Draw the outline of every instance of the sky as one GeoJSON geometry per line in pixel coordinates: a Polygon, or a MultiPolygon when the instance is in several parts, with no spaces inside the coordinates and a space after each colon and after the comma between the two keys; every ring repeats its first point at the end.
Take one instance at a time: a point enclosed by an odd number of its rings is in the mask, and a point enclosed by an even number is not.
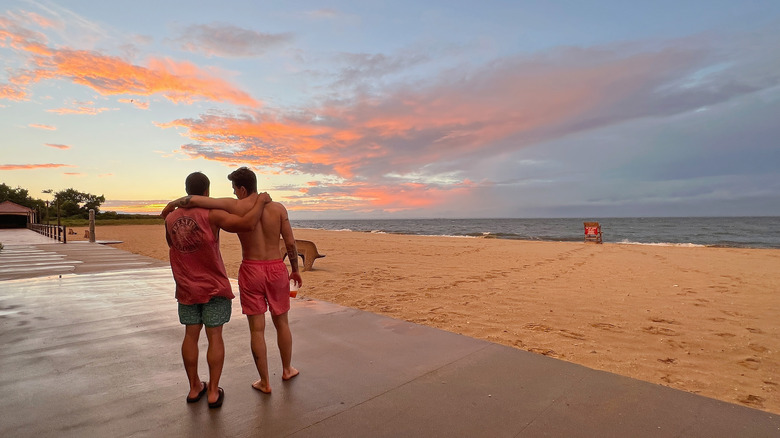
{"type": "Polygon", "coordinates": [[[227,175],[241,165],[257,172],[259,188],[287,206],[292,219],[715,216],[780,215],[780,1],[721,0],[597,1],[271,1],[145,1],[121,2],[4,0],[0,8],[0,183],[27,189],[34,198],[51,199],[43,190],[72,188],[107,198],[102,211],[158,213],[167,201],[184,195],[184,180],[190,172],[203,171],[211,180],[211,196],[234,196],[227,175]]]}

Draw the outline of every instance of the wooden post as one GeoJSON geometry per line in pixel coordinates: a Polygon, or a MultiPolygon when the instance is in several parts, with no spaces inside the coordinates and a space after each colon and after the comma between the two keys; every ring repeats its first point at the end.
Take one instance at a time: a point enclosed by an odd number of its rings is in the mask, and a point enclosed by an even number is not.
{"type": "Polygon", "coordinates": [[[57,204],[56,202],[57,208],[57,222],[56,237],[57,241],[61,241],[62,240],[60,236],[61,230],[60,213],[60,209],[59,198],[57,198],[57,204]]]}
{"type": "Polygon", "coordinates": [[[94,244],[96,240],[95,235],[95,210],[90,208],[89,213],[89,235],[90,233],[89,241],[94,244]]]}

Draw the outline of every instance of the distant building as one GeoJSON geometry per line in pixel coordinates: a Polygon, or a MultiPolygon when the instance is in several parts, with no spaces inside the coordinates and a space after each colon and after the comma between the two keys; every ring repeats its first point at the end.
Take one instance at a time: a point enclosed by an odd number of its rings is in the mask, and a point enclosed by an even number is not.
{"type": "Polygon", "coordinates": [[[10,201],[5,201],[0,204],[0,228],[25,228],[28,223],[35,223],[35,211],[29,208],[10,201]]]}

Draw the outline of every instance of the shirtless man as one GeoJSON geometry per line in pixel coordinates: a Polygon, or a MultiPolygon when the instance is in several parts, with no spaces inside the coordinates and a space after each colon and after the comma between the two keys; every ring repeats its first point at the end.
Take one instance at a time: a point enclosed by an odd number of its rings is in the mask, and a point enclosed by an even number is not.
{"type": "MultiPolygon", "coordinates": [[[[239,285],[242,313],[247,315],[250,331],[250,343],[253,356],[260,378],[251,385],[262,393],[271,393],[267,357],[267,350],[264,336],[266,308],[270,308],[272,321],[277,331],[277,340],[283,368],[282,379],[289,380],[300,373],[291,365],[292,349],[292,338],[288,318],[288,312],[290,308],[289,281],[293,280],[300,286],[302,281],[298,265],[298,257],[293,233],[285,206],[277,202],[269,202],[265,207],[260,219],[260,226],[253,231],[238,233],[242,248],[243,261],[239,271],[239,285]],[[284,242],[292,272],[288,274],[279,249],[280,235],[284,242]]],[[[231,173],[228,178],[232,183],[234,193],[238,199],[189,196],[170,202],[163,211],[163,217],[178,207],[199,207],[225,210],[230,213],[242,215],[252,208],[258,195],[255,174],[245,166],[231,173]]]]}

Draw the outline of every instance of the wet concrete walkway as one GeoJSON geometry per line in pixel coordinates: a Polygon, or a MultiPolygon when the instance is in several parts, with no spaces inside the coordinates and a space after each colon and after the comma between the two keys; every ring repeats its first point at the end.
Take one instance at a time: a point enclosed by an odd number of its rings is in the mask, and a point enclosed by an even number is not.
{"type": "Polygon", "coordinates": [[[134,254],[105,245],[79,241],[64,244],[30,230],[24,229],[0,229],[0,241],[5,247],[0,253],[0,280],[46,276],[55,274],[100,272],[152,267],[168,267],[169,263],[134,254]]]}
{"type": "MultiPolygon", "coordinates": [[[[79,246],[125,252],[95,244],[60,244],[56,252],[68,260],[81,258],[72,273],[41,276],[34,269],[30,277],[0,280],[0,437],[204,436],[387,437],[407,436],[576,437],[780,437],[780,416],[596,370],[515,349],[316,300],[295,299],[289,316],[294,337],[294,363],[302,375],[283,384],[274,333],[269,319],[267,336],[273,395],[263,395],[249,386],[257,374],[250,355],[247,325],[236,300],[231,321],[225,326],[226,362],[221,384],[227,394],[222,409],[209,410],[205,401],[190,405],[184,401],[188,388],[179,353],[183,330],[177,319],[173,280],[168,267],[155,267],[152,259],[143,267],[109,271],[104,258],[87,260],[79,246]]],[[[201,377],[206,380],[205,339],[201,339],[201,377]]],[[[0,253],[0,269],[5,266],[3,249],[0,253]]]]}
{"type": "Polygon", "coordinates": [[[31,230],[24,228],[16,228],[14,229],[0,229],[0,243],[7,247],[11,246],[20,245],[59,243],[57,240],[43,235],[31,230]]]}

